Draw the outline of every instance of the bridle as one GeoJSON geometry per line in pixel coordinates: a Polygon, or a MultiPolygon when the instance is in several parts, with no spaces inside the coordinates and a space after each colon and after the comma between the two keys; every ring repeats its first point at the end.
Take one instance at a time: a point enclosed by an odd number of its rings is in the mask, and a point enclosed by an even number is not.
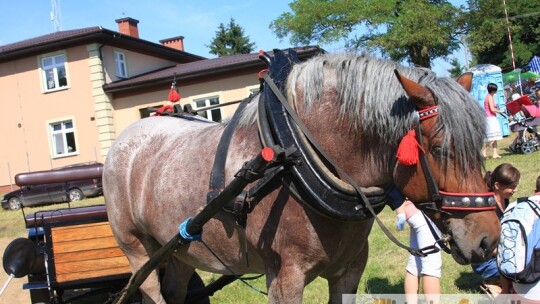
{"type": "MultiPolygon", "coordinates": [[[[417,122],[414,128],[419,150],[419,159],[425,177],[429,195],[431,199],[430,202],[414,204],[422,211],[429,211],[440,214],[444,218],[451,215],[454,212],[469,212],[492,211],[496,210],[496,203],[492,192],[482,193],[459,193],[440,191],[434,178],[427,160],[425,151],[422,147],[423,139],[422,140],[421,122],[428,119],[436,116],[439,114],[437,105],[417,110],[417,122]]],[[[430,221],[426,217],[426,221],[435,240],[437,245],[446,252],[450,254],[450,250],[446,244],[450,241],[451,237],[446,235],[439,236],[436,232],[430,221]]],[[[419,254],[427,254],[439,251],[435,244],[424,248],[417,249],[419,254]]],[[[415,254],[409,250],[413,255],[415,254]]]]}
{"type": "Polygon", "coordinates": [[[492,192],[482,193],[459,193],[440,191],[434,178],[428,163],[425,152],[422,147],[423,140],[422,139],[421,122],[438,115],[438,106],[430,107],[418,110],[418,121],[415,125],[416,138],[418,142],[420,151],[419,159],[425,177],[429,195],[431,199],[429,203],[416,204],[419,208],[437,212],[443,214],[451,215],[455,211],[477,212],[482,211],[492,211],[496,209],[496,203],[492,192]]]}

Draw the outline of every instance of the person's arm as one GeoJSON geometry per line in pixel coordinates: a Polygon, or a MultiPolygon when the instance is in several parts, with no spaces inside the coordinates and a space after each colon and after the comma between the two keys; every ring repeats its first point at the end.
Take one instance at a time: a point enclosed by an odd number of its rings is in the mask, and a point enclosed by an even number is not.
{"type": "Polygon", "coordinates": [[[405,225],[406,217],[404,209],[404,205],[399,206],[401,207],[396,208],[397,217],[396,222],[396,229],[399,231],[401,231],[405,229],[405,225]]]}
{"type": "Polygon", "coordinates": [[[496,113],[502,113],[505,111],[501,110],[498,110],[495,106],[493,98],[493,95],[490,94],[488,97],[488,101],[489,107],[491,112],[496,113]]]}

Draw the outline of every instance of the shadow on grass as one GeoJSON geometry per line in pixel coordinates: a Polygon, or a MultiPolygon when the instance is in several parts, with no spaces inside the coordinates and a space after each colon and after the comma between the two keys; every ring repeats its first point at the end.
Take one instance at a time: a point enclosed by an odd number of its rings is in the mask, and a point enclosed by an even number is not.
{"type": "Polygon", "coordinates": [[[456,278],[455,283],[456,287],[457,287],[464,293],[477,293],[482,292],[479,286],[480,286],[481,280],[482,282],[481,277],[473,272],[461,272],[459,276],[456,278]]]}
{"type": "Polygon", "coordinates": [[[400,294],[404,292],[404,281],[403,279],[398,282],[392,285],[387,278],[371,278],[366,281],[366,289],[369,293],[388,294],[400,294]]]}

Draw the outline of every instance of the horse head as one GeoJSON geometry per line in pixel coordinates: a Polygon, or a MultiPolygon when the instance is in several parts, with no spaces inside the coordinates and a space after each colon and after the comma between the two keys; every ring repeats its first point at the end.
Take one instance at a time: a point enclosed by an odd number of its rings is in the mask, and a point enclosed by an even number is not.
{"type": "MultiPolygon", "coordinates": [[[[494,200],[483,179],[482,173],[481,146],[468,148],[469,157],[465,160],[458,150],[463,150],[462,138],[451,137],[449,129],[440,122],[455,113],[439,108],[439,99],[445,96],[436,96],[431,89],[405,77],[396,70],[396,75],[408,97],[408,102],[413,103],[419,114],[415,124],[407,136],[411,137],[419,154],[418,160],[406,163],[399,160],[394,169],[394,180],[399,189],[434,221],[440,230],[450,238],[449,242],[454,259],[460,264],[477,263],[490,257],[499,240],[500,226],[495,211],[494,200]]],[[[467,90],[471,89],[472,74],[464,74],[457,81],[467,90]]],[[[480,115],[478,121],[484,118],[480,115]]]]}

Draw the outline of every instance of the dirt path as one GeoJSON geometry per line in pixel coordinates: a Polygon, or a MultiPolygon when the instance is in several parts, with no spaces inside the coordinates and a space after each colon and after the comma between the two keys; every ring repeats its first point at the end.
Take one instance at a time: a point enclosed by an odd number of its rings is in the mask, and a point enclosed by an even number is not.
{"type": "MultiPolygon", "coordinates": [[[[21,278],[16,278],[12,279],[10,283],[4,292],[0,297],[0,304],[31,304],[30,298],[29,291],[22,289],[22,285],[27,282],[26,276],[21,278]]],[[[3,256],[4,251],[7,246],[14,238],[8,238],[2,237],[0,240],[0,252],[3,256]]],[[[9,277],[6,273],[3,268],[0,271],[0,289],[3,287],[9,277]]]]}

